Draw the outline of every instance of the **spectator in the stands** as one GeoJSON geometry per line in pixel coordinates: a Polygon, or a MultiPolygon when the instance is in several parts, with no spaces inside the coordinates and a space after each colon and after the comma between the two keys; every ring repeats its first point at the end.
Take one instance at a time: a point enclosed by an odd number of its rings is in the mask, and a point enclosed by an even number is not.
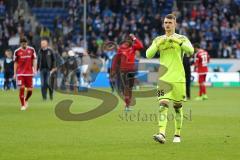
{"type": "Polygon", "coordinates": [[[8,45],[12,51],[13,50],[14,50],[19,46],[20,42],[20,37],[18,33],[12,33],[8,41],[8,45]]]}
{"type": "Polygon", "coordinates": [[[221,51],[221,58],[228,58],[232,57],[232,51],[230,46],[225,43],[224,42],[223,47],[221,51]]]}
{"type": "Polygon", "coordinates": [[[47,27],[44,26],[41,28],[40,37],[50,38],[50,31],[47,27]]]}
{"type": "Polygon", "coordinates": [[[239,40],[236,44],[235,55],[236,58],[239,59],[240,59],[240,42],[239,40]]]}
{"type": "MultiPolygon", "coordinates": [[[[118,1],[116,0],[109,1],[101,0],[89,0],[87,7],[87,40],[89,45],[87,47],[89,52],[93,52],[95,56],[102,56],[99,52],[100,45],[96,47],[92,41],[100,39],[104,40],[109,40],[117,42],[123,37],[126,32],[131,32],[135,34],[144,41],[144,45],[148,46],[149,40],[153,39],[159,34],[163,33],[161,17],[170,12],[175,13],[178,19],[178,32],[189,37],[191,41],[200,43],[202,49],[211,50],[211,57],[217,58],[224,57],[237,57],[238,50],[234,47],[236,42],[240,40],[240,24],[239,17],[240,9],[239,0],[231,0],[227,1],[217,0],[213,0],[209,1],[205,0],[201,0],[198,4],[190,3],[185,3],[178,1],[173,1],[173,3],[170,7],[167,1],[161,0],[148,1],[144,0],[135,1],[125,0],[118,1]],[[223,56],[221,44],[224,44],[227,43],[232,51],[231,55],[223,56]]],[[[68,17],[56,17],[53,22],[54,30],[50,32],[47,28],[42,28],[40,36],[49,37],[57,48],[61,52],[72,43],[77,44],[83,39],[83,5],[84,7],[83,1],[77,0],[70,0],[66,3],[66,9],[68,13],[68,17]]],[[[2,24],[0,24],[0,30],[4,31],[4,37],[8,40],[13,32],[20,31],[19,35],[25,34],[29,34],[28,38],[34,42],[35,42],[35,35],[39,34],[37,30],[33,33],[29,32],[30,25],[27,20],[22,18],[25,13],[26,12],[18,7],[18,9],[15,8],[13,13],[6,15],[2,24]]],[[[42,6],[39,0],[26,0],[33,6],[42,6]]],[[[14,0],[10,0],[6,2],[6,6],[7,14],[9,11],[9,2],[14,0]]],[[[1,0],[0,1],[0,14],[1,12],[1,0]]]]}
{"type": "Polygon", "coordinates": [[[1,0],[0,3],[0,20],[4,20],[6,11],[6,7],[3,0],[1,0]]]}

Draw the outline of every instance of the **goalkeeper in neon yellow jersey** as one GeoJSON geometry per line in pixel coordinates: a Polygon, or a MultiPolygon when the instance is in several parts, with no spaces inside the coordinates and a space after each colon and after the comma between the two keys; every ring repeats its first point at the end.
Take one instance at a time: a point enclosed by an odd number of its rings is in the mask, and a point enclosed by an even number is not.
{"type": "Polygon", "coordinates": [[[194,50],[191,43],[187,37],[175,33],[176,23],[176,17],[172,14],[168,14],[164,19],[164,23],[165,35],[159,36],[153,40],[151,46],[147,49],[146,54],[146,58],[152,58],[158,51],[160,54],[160,62],[159,77],[157,89],[159,104],[160,105],[159,112],[159,133],[153,136],[154,140],[161,143],[165,143],[165,133],[167,122],[167,114],[169,106],[169,102],[173,100],[173,106],[176,112],[175,117],[175,133],[174,137],[173,142],[181,142],[180,135],[180,131],[182,127],[183,118],[182,103],[185,99],[186,90],[185,79],[185,74],[182,59],[183,61],[183,55],[186,54],[190,56],[193,54],[194,50]]]}

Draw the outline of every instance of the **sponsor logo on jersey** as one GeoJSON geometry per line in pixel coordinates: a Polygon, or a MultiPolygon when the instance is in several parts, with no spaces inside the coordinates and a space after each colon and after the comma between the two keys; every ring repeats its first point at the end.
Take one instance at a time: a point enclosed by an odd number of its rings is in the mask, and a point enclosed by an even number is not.
{"type": "Polygon", "coordinates": [[[24,59],[27,58],[31,58],[31,56],[29,55],[24,55],[26,56],[22,56],[20,57],[24,59]]]}

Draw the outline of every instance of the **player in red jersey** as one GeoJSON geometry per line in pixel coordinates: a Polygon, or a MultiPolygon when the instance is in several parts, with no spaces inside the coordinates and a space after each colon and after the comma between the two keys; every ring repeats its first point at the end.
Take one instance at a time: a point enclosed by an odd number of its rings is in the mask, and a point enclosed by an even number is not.
{"type": "Polygon", "coordinates": [[[18,79],[17,80],[17,84],[19,87],[19,97],[21,104],[21,110],[26,110],[26,109],[28,106],[28,101],[32,94],[33,82],[32,80],[37,68],[36,54],[35,49],[27,45],[27,39],[24,37],[20,39],[20,44],[21,46],[17,49],[15,50],[14,55],[14,78],[18,79]],[[24,92],[25,90],[26,87],[27,89],[26,98],[24,92]]]}
{"type": "Polygon", "coordinates": [[[118,83],[118,89],[120,93],[123,97],[125,102],[125,108],[126,112],[131,110],[130,106],[132,97],[132,89],[134,84],[135,74],[137,69],[135,65],[135,55],[137,50],[139,50],[143,48],[143,44],[142,43],[137,37],[132,34],[130,34],[119,46],[117,50],[117,53],[113,59],[112,67],[111,71],[111,75],[116,75],[118,80],[117,85],[118,83]]]}
{"type": "Polygon", "coordinates": [[[208,66],[207,66],[210,60],[210,56],[209,56],[208,52],[202,49],[200,49],[200,45],[199,44],[195,44],[194,46],[195,50],[197,53],[195,55],[195,60],[194,67],[195,65],[195,70],[198,74],[199,90],[199,97],[196,97],[196,100],[204,100],[208,99],[208,97],[206,93],[206,88],[205,84],[206,80],[206,76],[208,71],[208,66]]]}

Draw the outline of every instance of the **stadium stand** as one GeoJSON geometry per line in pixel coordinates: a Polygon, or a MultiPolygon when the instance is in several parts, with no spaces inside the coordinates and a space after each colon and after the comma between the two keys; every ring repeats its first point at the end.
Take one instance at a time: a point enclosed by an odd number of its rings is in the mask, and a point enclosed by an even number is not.
{"type": "MultiPolygon", "coordinates": [[[[88,49],[91,55],[98,56],[102,56],[101,46],[104,40],[112,40],[117,42],[128,33],[134,33],[143,40],[145,46],[148,46],[152,39],[163,32],[162,27],[161,17],[173,11],[177,15],[179,24],[178,33],[188,35],[192,42],[201,42],[201,47],[205,49],[210,53],[211,57],[218,58],[240,58],[240,17],[238,16],[240,12],[240,4],[239,0],[197,0],[193,1],[167,0],[154,0],[150,1],[142,0],[114,0],[110,1],[100,0],[89,0],[87,8],[88,13],[87,17],[88,49]]],[[[1,46],[0,50],[2,58],[4,49],[10,48],[14,49],[18,45],[17,42],[20,36],[25,35],[29,38],[31,44],[39,49],[38,41],[41,36],[48,36],[51,38],[53,47],[60,55],[68,48],[76,44],[81,46],[83,42],[82,32],[83,28],[83,0],[51,0],[53,1],[51,6],[43,4],[36,0],[21,0],[28,3],[29,13],[13,1],[9,0],[8,2],[0,1],[0,38],[1,46]],[[12,3],[15,5],[8,5],[12,3]]]]}

